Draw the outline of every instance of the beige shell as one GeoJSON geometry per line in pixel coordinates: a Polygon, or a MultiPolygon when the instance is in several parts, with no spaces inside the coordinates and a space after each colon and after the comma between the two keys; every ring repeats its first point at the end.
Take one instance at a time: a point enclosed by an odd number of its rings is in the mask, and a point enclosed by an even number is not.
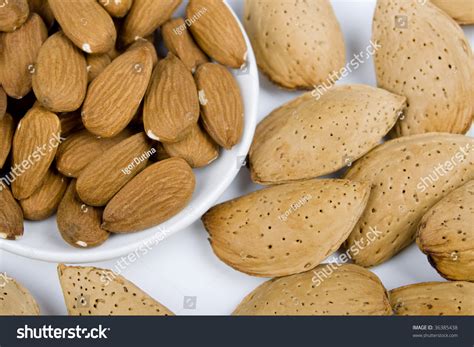
{"type": "Polygon", "coordinates": [[[462,25],[474,24],[474,2],[471,0],[431,0],[432,3],[444,11],[456,21],[462,25]]]}
{"type": "Polygon", "coordinates": [[[267,281],[246,296],[232,314],[237,315],[295,316],[300,315],[312,316],[335,315],[392,315],[392,311],[385,288],[378,277],[370,271],[355,265],[347,264],[322,264],[313,270],[303,273],[267,281]]]}
{"type": "Polygon", "coordinates": [[[394,130],[394,135],[403,136],[429,132],[445,132],[463,134],[470,128],[474,111],[474,57],[468,41],[461,28],[446,14],[428,1],[396,0],[379,0],[374,15],[372,40],[380,46],[375,52],[375,63],[378,86],[394,93],[407,96],[407,107],[404,118],[399,121],[394,130]]]}
{"type": "Polygon", "coordinates": [[[0,316],[21,316],[25,315],[30,316],[35,316],[40,314],[40,309],[35,299],[28,290],[15,280],[7,275],[9,274],[0,274],[0,316]]]}
{"type": "Polygon", "coordinates": [[[337,74],[343,67],[345,63],[345,54],[344,39],[338,21],[328,0],[307,1],[291,0],[245,0],[244,23],[255,53],[258,65],[264,74],[268,76],[274,83],[289,89],[312,89],[321,84],[330,86],[339,78],[337,74]],[[331,81],[330,74],[334,76],[331,81]]]}
{"type": "Polygon", "coordinates": [[[345,244],[351,252],[356,263],[363,266],[373,266],[386,261],[406,247],[415,239],[416,229],[420,220],[427,210],[452,190],[474,178],[474,139],[462,135],[432,133],[404,137],[389,141],[377,147],[355,163],[346,173],[345,178],[355,181],[371,183],[372,188],[367,208],[345,244]],[[382,233],[375,239],[366,236],[373,228],[382,233]]]}

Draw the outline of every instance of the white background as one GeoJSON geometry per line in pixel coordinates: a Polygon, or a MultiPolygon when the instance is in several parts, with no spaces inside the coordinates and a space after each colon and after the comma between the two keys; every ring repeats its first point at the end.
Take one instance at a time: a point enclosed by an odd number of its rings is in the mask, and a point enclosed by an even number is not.
{"type": "MultiPolygon", "coordinates": [[[[163,241],[146,254],[125,268],[122,273],[126,277],[177,314],[188,315],[229,315],[241,299],[264,280],[239,273],[218,260],[214,255],[207,239],[207,234],[199,220],[188,228],[163,241]],[[196,296],[196,309],[183,309],[184,296],[196,296]]],[[[42,314],[67,314],[56,272],[56,264],[35,261],[0,251],[0,272],[4,272],[16,279],[30,290],[40,305],[42,314]]],[[[387,289],[418,282],[443,280],[428,263],[425,256],[419,251],[415,244],[387,262],[372,269],[381,279],[387,289]]],[[[333,6],[344,33],[348,60],[368,46],[371,34],[371,24],[375,1],[333,1],[333,6]]],[[[269,83],[264,76],[260,76],[261,90],[259,113],[260,120],[272,110],[298,94],[282,91],[269,83]]],[[[224,201],[259,188],[249,180],[249,171],[243,167],[241,173],[219,201],[224,201]]],[[[337,83],[362,83],[375,86],[375,78],[372,61],[368,61],[349,76],[337,83]]],[[[241,18],[243,10],[243,0],[228,0],[241,18]]],[[[104,268],[117,269],[117,260],[91,264],[104,268]]],[[[474,47],[474,26],[463,28],[474,47]]]]}

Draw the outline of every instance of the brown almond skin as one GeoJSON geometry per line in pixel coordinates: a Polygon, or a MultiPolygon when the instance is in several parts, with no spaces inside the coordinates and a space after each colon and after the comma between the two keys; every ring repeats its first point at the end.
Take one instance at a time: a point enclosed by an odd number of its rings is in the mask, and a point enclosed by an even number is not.
{"type": "Polygon", "coordinates": [[[17,127],[13,140],[13,166],[21,168],[24,172],[15,179],[12,184],[12,191],[16,199],[21,200],[28,198],[40,187],[56,154],[57,149],[61,141],[60,136],[61,131],[59,118],[53,113],[40,106],[35,106],[22,118],[17,127]]]}
{"type": "Polygon", "coordinates": [[[82,110],[82,117],[84,125],[90,132],[98,136],[105,137],[113,137],[123,130],[130,122],[137,111],[141,101],[146,91],[152,72],[152,54],[145,46],[138,48],[130,49],[118,57],[109,65],[104,69],[102,73],[93,80],[89,86],[82,110]]]}
{"type": "Polygon", "coordinates": [[[132,6],[133,0],[121,0],[117,2],[118,1],[102,0],[98,0],[98,1],[110,15],[117,18],[121,18],[125,16],[128,12],[132,6]]]}
{"type": "Polygon", "coordinates": [[[11,149],[13,136],[15,129],[15,124],[13,119],[11,115],[7,113],[3,118],[0,118],[0,169],[3,167],[9,154],[11,149]]]}
{"type": "Polygon", "coordinates": [[[154,0],[134,0],[131,8],[126,18],[122,28],[121,36],[121,40],[124,45],[128,45],[138,38],[144,38],[152,33],[172,16],[173,13],[181,3],[181,0],[162,0],[158,1],[154,0]]]}
{"type": "Polygon", "coordinates": [[[88,82],[90,82],[96,78],[111,62],[112,61],[108,54],[94,54],[92,55],[88,55],[86,59],[87,63],[87,70],[88,82]]]}
{"type": "Polygon", "coordinates": [[[41,16],[47,28],[50,29],[53,25],[55,21],[55,19],[48,2],[48,0],[28,0],[30,11],[36,13],[41,16]]]}
{"type": "Polygon", "coordinates": [[[203,51],[197,46],[188,30],[183,18],[176,18],[168,21],[161,27],[161,32],[166,48],[180,59],[193,74],[195,70],[200,64],[210,61],[203,51]]]}
{"type": "Polygon", "coordinates": [[[207,166],[217,158],[219,154],[219,148],[206,132],[203,131],[197,123],[191,130],[186,138],[176,143],[163,143],[164,150],[172,157],[179,157],[185,160],[193,168],[197,168],[207,166]]]}
{"type": "Polygon", "coordinates": [[[4,185],[3,181],[0,181],[0,237],[8,240],[12,240],[19,239],[23,234],[24,229],[23,224],[23,214],[21,208],[11,193],[10,189],[4,185]]]}
{"type": "Polygon", "coordinates": [[[138,39],[132,44],[130,45],[129,50],[135,48],[139,48],[144,47],[149,50],[152,56],[153,66],[154,67],[155,67],[159,60],[159,58],[156,49],[154,45],[154,38],[152,37],[148,37],[143,39],[142,38],[138,39]]]}
{"type": "Polygon", "coordinates": [[[69,185],[65,194],[59,205],[57,215],[57,224],[61,235],[66,242],[75,247],[82,248],[88,248],[98,246],[107,240],[109,236],[108,232],[101,228],[101,224],[103,209],[86,205],[80,200],[76,192],[76,183],[74,179],[69,185]]]}
{"type": "Polygon", "coordinates": [[[451,316],[459,315],[470,316],[474,315],[474,302],[472,299],[474,296],[474,283],[457,281],[451,282],[431,282],[419,283],[405,286],[394,289],[389,292],[390,301],[395,315],[400,315],[432,316],[436,315],[451,316]]]}
{"type": "Polygon", "coordinates": [[[36,70],[32,77],[33,90],[39,102],[46,108],[53,112],[70,112],[76,110],[81,106],[86,94],[87,84],[87,69],[86,60],[82,52],[65,36],[63,32],[58,32],[47,39],[42,46],[38,54],[36,65],[36,70]]]}
{"type": "Polygon", "coordinates": [[[58,114],[58,118],[60,119],[61,125],[61,135],[64,139],[65,138],[72,134],[70,133],[76,132],[83,129],[84,128],[82,123],[81,116],[79,111],[73,111],[75,112],[62,113],[58,114]]]}
{"type": "Polygon", "coordinates": [[[80,199],[89,205],[94,206],[105,206],[114,195],[148,165],[148,159],[152,152],[152,143],[144,133],[139,133],[124,140],[108,150],[98,157],[85,168],[80,174],[77,181],[76,189],[80,199]],[[134,167],[127,173],[126,168],[130,165],[134,167]],[[140,161],[134,164],[136,158],[140,161]],[[145,154],[150,153],[150,155],[145,154]]]}
{"type": "Polygon", "coordinates": [[[167,57],[159,62],[154,70],[151,82],[145,97],[143,116],[144,125],[147,135],[154,140],[165,142],[177,142],[183,139],[197,122],[199,117],[199,101],[195,82],[191,73],[179,59],[170,52],[167,57]]]}
{"type": "Polygon", "coordinates": [[[58,171],[68,177],[78,177],[81,171],[90,163],[107,150],[129,136],[130,132],[126,130],[114,137],[110,138],[99,138],[84,129],[69,136],[60,146],[57,153],[56,164],[58,171]]]}
{"type": "Polygon", "coordinates": [[[110,16],[96,0],[65,1],[61,0],[49,0],[49,4],[54,15],[64,32],[74,44],[85,52],[94,54],[105,53],[111,50],[115,44],[117,34],[115,28],[114,24],[110,16]]]}
{"type": "Polygon", "coordinates": [[[103,217],[103,228],[113,233],[128,233],[143,230],[158,225],[174,216],[184,209],[191,199],[195,186],[195,176],[189,165],[182,158],[172,158],[151,165],[130,181],[106,206],[103,217]]]}
{"type": "Polygon", "coordinates": [[[7,32],[12,32],[24,24],[27,19],[30,12],[29,9],[28,2],[25,0],[8,0],[8,2],[5,1],[1,3],[5,5],[0,8],[0,31],[7,32]]]}
{"type": "Polygon", "coordinates": [[[34,221],[38,221],[46,219],[56,212],[59,205],[68,186],[68,179],[53,170],[49,170],[43,183],[29,198],[20,201],[20,204],[23,211],[24,217],[26,219],[34,221]]]}
{"type": "Polygon", "coordinates": [[[1,85],[0,86],[0,120],[5,115],[7,107],[7,98],[6,94],[1,85]]]}
{"type": "Polygon", "coordinates": [[[194,38],[200,47],[205,53],[216,61],[222,64],[236,69],[242,67],[245,63],[247,52],[247,47],[241,30],[237,21],[227,6],[223,1],[209,0],[190,0],[186,9],[186,17],[190,20],[195,19],[190,27],[192,33],[194,38]]]}
{"type": "Polygon", "coordinates": [[[243,105],[239,87],[231,73],[224,67],[218,64],[210,63],[200,65],[195,74],[195,78],[198,89],[201,112],[204,128],[214,141],[221,146],[227,149],[231,148],[240,141],[242,135],[244,122],[243,105]]]}
{"type": "Polygon", "coordinates": [[[32,85],[32,72],[34,72],[36,59],[41,46],[47,37],[47,30],[43,21],[39,15],[32,13],[26,22],[18,29],[11,33],[0,33],[0,47],[2,47],[2,51],[0,51],[0,66],[3,66],[2,77],[2,85],[7,95],[13,98],[20,99],[30,92],[32,85]]]}

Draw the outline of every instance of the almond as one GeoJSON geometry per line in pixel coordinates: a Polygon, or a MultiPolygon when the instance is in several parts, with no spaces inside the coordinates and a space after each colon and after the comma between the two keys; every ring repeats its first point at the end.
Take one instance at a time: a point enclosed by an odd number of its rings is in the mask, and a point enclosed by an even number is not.
{"type": "Polygon", "coordinates": [[[203,167],[208,165],[218,157],[219,151],[217,146],[209,136],[208,134],[201,130],[200,126],[196,124],[191,130],[187,137],[179,142],[175,143],[164,143],[163,146],[165,151],[172,157],[178,157],[182,158],[193,168],[203,167]]]}
{"type": "Polygon", "coordinates": [[[76,183],[74,179],[69,185],[66,192],[59,205],[57,213],[57,224],[61,235],[66,242],[75,247],[84,248],[88,248],[97,246],[108,240],[109,233],[101,227],[103,208],[89,206],[83,203],[79,198],[76,191],[76,183]]]}
{"type": "Polygon", "coordinates": [[[15,130],[15,126],[14,121],[10,114],[6,113],[4,117],[0,119],[0,170],[4,165],[10,152],[12,143],[13,135],[15,130]]]}
{"type": "Polygon", "coordinates": [[[240,27],[235,17],[226,4],[221,0],[190,0],[186,9],[186,17],[191,22],[190,29],[194,38],[202,50],[209,56],[221,64],[234,68],[240,68],[246,63],[247,55],[247,46],[240,27]]]}
{"type": "Polygon", "coordinates": [[[450,193],[429,210],[423,217],[419,225],[417,236],[417,243],[421,251],[427,255],[430,262],[443,277],[452,280],[461,280],[474,282],[474,230],[473,226],[474,216],[474,180],[472,180],[450,193]]]}
{"type": "Polygon", "coordinates": [[[460,315],[467,316],[474,315],[474,303],[472,299],[474,296],[474,283],[456,281],[454,282],[431,282],[421,283],[405,286],[391,290],[389,294],[391,304],[396,315],[408,315],[425,316],[438,315],[449,316],[460,315]]]}
{"type": "Polygon", "coordinates": [[[231,148],[240,141],[242,135],[244,118],[243,111],[243,104],[239,86],[230,72],[224,67],[218,64],[208,63],[199,66],[195,74],[195,78],[198,89],[199,99],[201,105],[203,125],[206,130],[216,143],[227,149],[231,148]]]}
{"type": "Polygon", "coordinates": [[[147,316],[154,315],[174,315],[170,310],[152,298],[131,282],[112,271],[93,267],[75,267],[58,264],[58,274],[66,305],[69,315],[97,315],[101,316],[110,315],[117,316],[124,315],[128,316],[133,315],[147,316]]]}
{"type": "Polygon", "coordinates": [[[171,218],[185,208],[192,196],[195,186],[195,176],[188,164],[182,158],[172,158],[151,165],[135,177],[117,193],[107,205],[104,212],[102,228],[117,233],[127,233],[146,229],[159,224],[171,218]]]}
{"type": "Polygon", "coordinates": [[[7,97],[1,85],[0,86],[0,120],[2,119],[6,112],[7,108],[7,97]]]}
{"type": "Polygon", "coordinates": [[[86,94],[87,86],[87,69],[86,60],[83,55],[61,31],[49,37],[44,43],[39,51],[36,64],[36,70],[32,77],[33,86],[33,90],[39,102],[46,108],[54,112],[70,112],[76,110],[81,106],[86,94]]]}
{"type": "Polygon", "coordinates": [[[407,107],[404,118],[399,121],[394,130],[394,135],[401,136],[429,132],[445,132],[463,134],[470,128],[474,109],[474,57],[468,41],[461,28],[442,11],[428,1],[394,0],[379,0],[375,11],[373,26],[373,41],[380,46],[375,55],[377,82],[380,87],[400,95],[407,96],[407,107]]]}
{"type": "Polygon", "coordinates": [[[29,8],[27,0],[9,0],[3,2],[3,6],[0,9],[0,31],[8,32],[12,32],[14,31],[25,23],[28,17],[29,13],[29,8]]]}
{"type": "Polygon", "coordinates": [[[170,20],[163,25],[161,31],[165,46],[168,50],[179,58],[186,66],[190,71],[194,73],[195,69],[201,64],[208,62],[209,60],[199,47],[197,46],[189,32],[186,24],[183,18],[178,18],[170,20]]]}
{"type": "Polygon", "coordinates": [[[152,36],[151,38],[137,39],[132,45],[131,44],[129,49],[137,48],[141,48],[143,47],[149,50],[152,56],[153,67],[155,67],[159,60],[159,58],[156,49],[154,45],[154,40],[152,36]]]}
{"type": "MultiPolygon", "coordinates": [[[[268,76],[270,80],[282,87],[290,89],[312,89],[319,85],[330,85],[335,82],[333,73],[341,71],[345,63],[345,53],[344,40],[341,29],[329,0],[316,1],[263,1],[245,0],[244,24],[252,44],[258,65],[263,73],[268,76]]],[[[336,75],[336,80],[341,76],[336,75]]]]}
{"type": "Polygon", "coordinates": [[[152,0],[134,0],[131,8],[124,22],[121,34],[121,40],[123,44],[128,45],[138,38],[144,38],[152,33],[172,16],[173,13],[181,3],[181,0],[162,0],[158,1],[152,0]]]}
{"type": "Polygon", "coordinates": [[[55,21],[55,19],[48,2],[48,0],[28,0],[30,11],[36,13],[41,16],[45,24],[48,29],[51,29],[55,21]]]}
{"type": "Polygon", "coordinates": [[[81,200],[92,206],[105,206],[110,199],[124,186],[146,167],[148,160],[152,153],[156,152],[152,147],[151,142],[144,133],[139,133],[122,141],[105,152],[89,164],[80,174],[77,181],[77,192],[81,200]]]}
{"type": "Polygon", "coordinates": [[[83,126],[80,114],[81,113],[77,111],[73,111],[75,112],[61,113],[57,116],[60,120],[61,126],[61,137],[65,138],[72,134],[70,133],[76,132],[83,129],[83,126]]]}
{"type": "Polygon", "coordinates": [[[18,282],[12,278],[10,278],[1,286],[3,288],[0,292],[0,316],[36,316],[40,314],[40,310],[36,301],[29,291],[18,282]]]}
{"type": "Polygon", "coordinates": [[[102,73],[93,80],[89,86],[82,110],[82,117],[84,125],[89,131],[98,136],[105,137],[113,137],[123,130],[130,122],[137,111],[141,101],[146,91],[152,72],[152,53],[144,46],[140,48],[130,49],[118,57],[109,65],[104,69],[102,73]]]}
{"type": "Polygon", "coordinates": [[[127,129],[115,137],[109,138],[99,138],[90,133],[86,130],[81,130],[68,137],[60,146],[57,153],[56,164],[58,171],[68,177],[78,177],[80,173],[88,164],[101,155],[107,150],[126,138],[131,134],[127,129]]]}
{"type": "Polygon", "coordinates": [[[55,213],[59,205],[68,186],[68,180],[60,174],[52,170],[49,170],[41,186],[29,198],[20,201],[24,216],[26,219],[36,221],[46,219],[55,213]]]}
{"type": "Polygon", "coordinates": [[[214,252],[225,263],[242,272],[256,276],[269,277],[285,276],[306,271],[314,267],[339,248],[346,239],[363,212],[369,198],[370,188],[366,183],[355,183],[345,180],[310,180],[270,187],[218,205],[209,210],[202,218],[203,223],[210,236],[210,242],[214,252]]]}
{"type": "Polygon", "coordinates": [[[110,16],[96,0],[67,1],[59,0],[49,0],[49,4],[54,16],[59,23],[63,31],[74,44],[85,52],[97,54],[102,53],[106,53],[112,49],[115,44],[116,38],[116,32],[114,24],[110,16]]]}
{"type": "Polygon", "coordinates": [[[390,93],[384,90],[363,85],[344,85],[334,87],[322,95],[309,93],[305,94],[275,110],[258,125],[250,151],[250,164],[252,180],[260,184],[274,184],[317,177],[335,172],[353,162],[375,147],[394,125],[405,105],[405,98],[390,93]]]}
{"type": "Polygon", "coordinates": [[[29,110],[19,123],[16,130],[13,141],[13,161],[12,166],[19,171],[12,183],[12,188],[15,199],[22,200],[31,196],[41,185],[55,156],[58,147],[61,141],[60,134],[61,130],[60,125],[60,121],[56,115],[39,106],[35,106],[29,110]]]}
{"type": "Polygon", "coordinates": [[[356,162],[346,173],[345,178],[360,182],[370,182],[372,189],[366,209],[347,241],[346,246],[357,264],[368,267],[379,264],[389,259],[413,242],[418,224],[426,211],[441,199],[447,193],[474,178],[474,139],[461,135],[433,133],[404,137],[389,141],[377,147],[356,162]],[[372,228],[377,228],[381,233],[377,238],[369,242],[367,235],[372,228]],[[357,253],[351,251],[351,247],[362,243],[363,247],[358,247],[357,253]]]}
{"type": "Polygon", "coordinates": [[[12,195],[9,188],[4,183],[2,179],[0,182],[0,238],[11,240],[15,240],[20,238],[23,234],[24,229],[23,224],[23,214],[21,208],[17,202],[12,195]]]}
{"type": "Polygon", "coordinates": [[[108,54],[91,54],[93,55],[88,55],[86,60],[87,64],[88,82],[90,82],[96,78],[111,62],[111,59],[108,54]]]}
{"type": "Polygon", "coordinates": [[[121,0],[117,1],[111,0],[98,0],[99,2],[110,15],[117,18],[121,18],[125,16],[128,12],[132,6],[133,0],[121,0]]]}
{"type": "Polygon", "coordinates": [[[432,3],[441,9],[445,12],[457,22],[462,25],[474,24],[474,5],[472,0],[431,0],[432,3]]]}
{"type": "Polygon", "coordinates": [[[38,53],[42,44],[47,39],[47,30],[40,16],[33,12],[22,27],[11,33],[0,33],[0,47],[4,47],[0,53],[0,65],[3,65],[2,80],[3,88],[9,97],[20,99],[30,92],[32,85],[32,75],[35,71],[35,64],[38,53]]]}
{"type": "Polygon", "coordinates": [[[199,101],[195,82],[191,73],[181,61],[170,52],[167,57],[159,62],[154,70],[150,85],[146,94],[144,105],[143,114],[144,127],[148,136],[155,140],[165,142],[177,142],[185,138],[193,126],[197,123],[199,116],[199,101]]]}
{"type": "Polygon", "coordinates": [[[350,264],[322,264],[312,271],[285,277],[270,280],[265,282],[245,297],[233,313],[233,315],[244,315],[248,316],[259,315],[276,315],[280,316],[311,315],[315,316],[324,315],[392,315],[392,311],[386,291],[379,278],[371,272],[358,266],[350,264]],[[323,278],[318,277],[318,273],[323,273],[323,278]]]}

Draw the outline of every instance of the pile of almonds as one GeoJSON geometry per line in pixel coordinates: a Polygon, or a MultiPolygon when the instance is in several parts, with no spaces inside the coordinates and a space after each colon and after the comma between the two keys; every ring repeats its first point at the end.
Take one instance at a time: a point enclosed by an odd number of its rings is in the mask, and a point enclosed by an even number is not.
{"type": "Polygon", "coordinates": [[[23,218],[35,221],[45,219],[57,212],[58,228],[65,241],[76,247],[85,248],[100,245],[113,233],[127,233],[146,229],[164,222],[184,209],[192,197],[195,186],[195,177],[192,169],[206,166],[218,157],[220,147],[230,149],[240,141],[243,129],[243,105],[238,85],[228,68],[241,68],[246,62],[247,48],[240,28],[232,13],[222,1],[204,0],[191,0],[186,7],[186,18],[171,18],[182,0],[147,1],[143,0],[104,1],[90,0],[73,1],[53,0],[9,0],[0,9],[0,166],[2,170],[0,192],[0,237],[15,240],[23,235],[23,218]],[[164,45],[169,50],[165,59],[158,56],[155,45],[159,40],[157,32],[160,27],[164,45]]]}

